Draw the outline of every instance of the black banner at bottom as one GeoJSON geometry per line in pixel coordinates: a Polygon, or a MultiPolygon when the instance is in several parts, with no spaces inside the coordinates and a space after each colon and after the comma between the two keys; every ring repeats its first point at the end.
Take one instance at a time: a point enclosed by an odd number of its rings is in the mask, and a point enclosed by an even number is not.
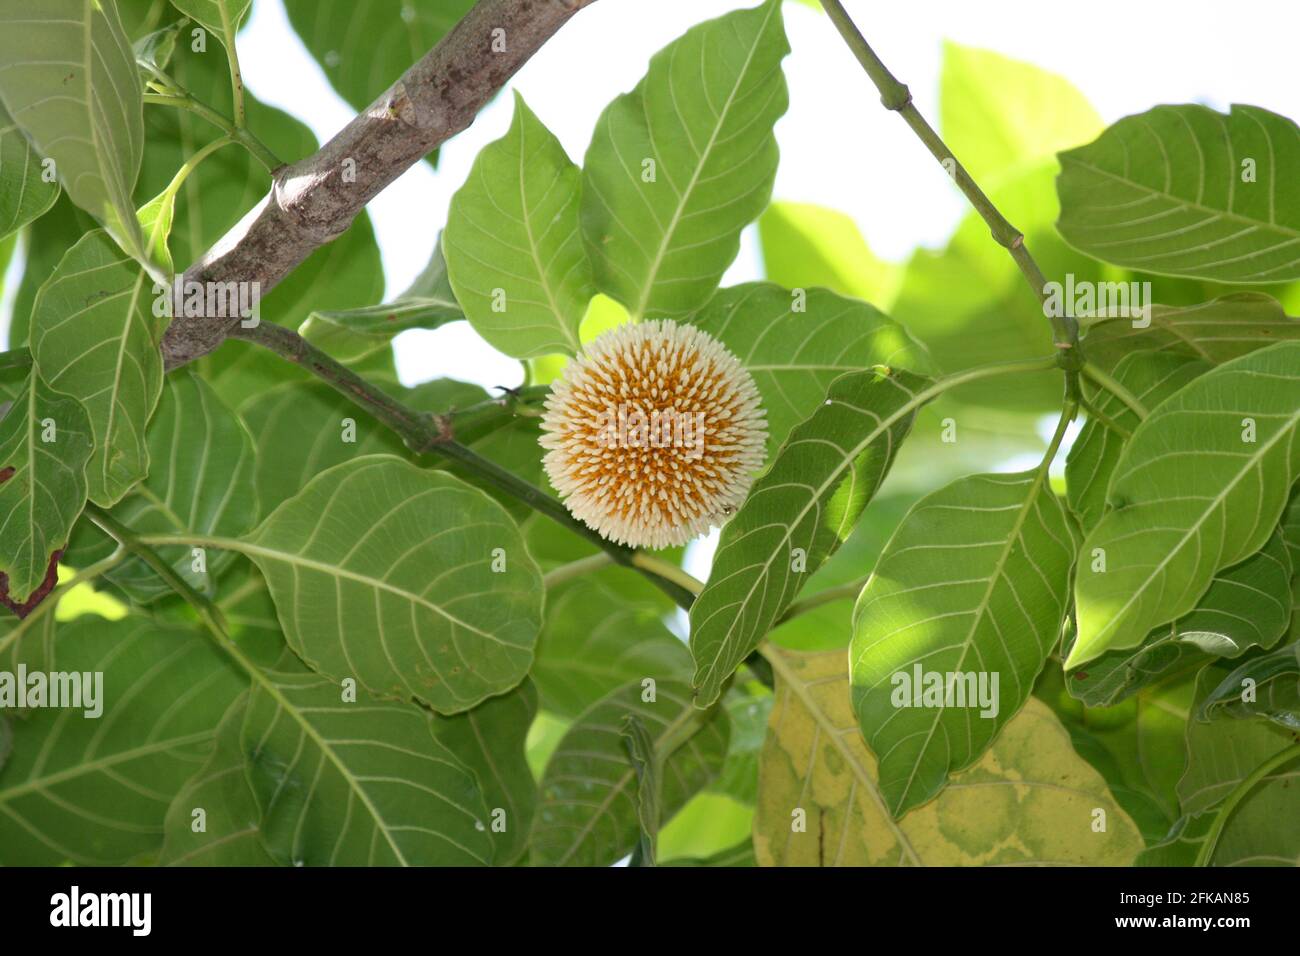
{"type": "Polygon", "coordinates": [[[619,932],[680,932],[697,944],[701,935],[765,932],[779,927],[800,933],[842,931],[846,917],[867,940],[920,931],[933,943],[979,931],[1021,934],[1041,927],[1074,939],[1152,935],[1181,939],[1190,933],[1229,943],[1240,934],[1293,932],[1298,886],[1293,869],[1012,869],[787,870],[615,869],[603,870],[446,870],[0,869],[0,919],[7,944],[49,934],[117,942],[290,942],[421,939],[471,948],[481,932],[483,945],[497,948],[507,938],[612,944],[619,932]]]}

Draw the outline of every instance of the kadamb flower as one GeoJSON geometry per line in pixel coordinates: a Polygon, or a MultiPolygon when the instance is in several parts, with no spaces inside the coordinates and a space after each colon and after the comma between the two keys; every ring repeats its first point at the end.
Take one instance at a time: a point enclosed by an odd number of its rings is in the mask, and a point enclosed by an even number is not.
{"type": "Polygon", "coordinates": [[[664,319],[619,326],[599,337],[565,368],[562,378],[554,383],[542,421],[545,471],[572,514],[606,538],[628,546],[659,548],[683,544],[722,522],[740,506],[765,458],[766,425],[759,394],[752,377],[722,344],[694,326],[664,319]]]}

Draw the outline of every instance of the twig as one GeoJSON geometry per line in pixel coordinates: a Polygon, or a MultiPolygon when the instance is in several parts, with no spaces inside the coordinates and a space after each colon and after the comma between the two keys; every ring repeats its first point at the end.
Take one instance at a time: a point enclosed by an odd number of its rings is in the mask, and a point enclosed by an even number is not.
{"type": "MultiPolygon", "coordinates": [[[[906,85],[897,80],[871,48],[838,0],[821,0],[822,6],[880,93],[885,108],[898,113],[947,172],[990,228],[993,238],[1008,251],[1041,304],[1047,303],[1046,279],[1024,242],[1024,235],[1004,217],[917,109],[906,85]]],[[[1077,352],[1079,329],[1074,317],[1065,315],[1055,316],[1045,309],[1044,314],[1051,320],[1056,346],[1064,352],[1077,352]]]]}

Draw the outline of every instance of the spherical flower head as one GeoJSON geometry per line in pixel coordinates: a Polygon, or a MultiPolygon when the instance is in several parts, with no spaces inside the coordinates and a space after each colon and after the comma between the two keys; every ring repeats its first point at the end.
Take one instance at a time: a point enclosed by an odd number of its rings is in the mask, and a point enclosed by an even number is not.
{"type": "Polygon", "coordinates": [[[542,421],[545,471],[573,515],[608,539],[633,547],[659,548],[680,545],[718,525],[740,506],[765,458],[766,426],[758,390],[750,374],[721,343],[694,326],[663,319],[622,325],[598,337],[564,369],[563,377],[554,383],[542,421]]]}

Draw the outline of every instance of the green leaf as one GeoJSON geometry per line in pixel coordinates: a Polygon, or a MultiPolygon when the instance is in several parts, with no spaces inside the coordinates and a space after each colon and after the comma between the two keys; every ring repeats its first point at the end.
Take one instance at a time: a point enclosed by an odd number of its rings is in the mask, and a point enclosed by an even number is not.
{"type": "Polygon", "coordinates": [[[1067,669],[1084,664],[1106,651],[1137,646],[1153,628],[1176,619],[1194,608],[1219,570],[1234,565],[1262,548],[1281,518],[1291,487],[1300,473],[1300,443],[1296,435],[1300,411],[1300,342],[1281,342],[1224,364],[1195,380],[1152,411],[1127,444],[1109,485],[1108,500],[1113,508],[1087,536],[1075,589],[1079,636],[1066,662],[1067,669]],[[1097,571],[1096,549],[1103,549],[1105,571],[1097,571]]]}
{"type": "Polygon", "coordinates": [[[666,628],[660,608],[631,601],[596,579],[577,580],[549,599],[532,675],[540,691],[543,708],[560,716],[574,717],[613,690],[644,678],[682,681],[690,679],[690,657],[685,645],[666,628]]]}
{"type": "Polygon", "coordinates": [[[1068,733],[1039,700],[1029,700],[976,765],[955,777],[938,797],[895,822],[878,785],[876,765],[862,738],[851,707],[845,653],[802,654],[775,649],[768,657],[776,674],[776,699],[761,760],[759,801],[754,825],[755,853],[760,866],[979,865],[1128,865],[1143,843],[1135,825],[1110,795],[1104,779],[1073,751],[1068,733]],[[1106,831],[1093,832],[1096,809],[1105,811],[1106,831]]]}
{"type": "Polygon", "coordinates": [[[637,785],[634,801],[639,832],[639,838],[631,860],[632,866],[655,866],[657,859],[656,846],[660,815],[659,796],[659,768],[653,740],[643,721],[636,714],[625,714],[620,723],[620,732],[626,746],[629,759],[636,773],[637,785]]]}
{"type": "Polygon", "coordinates": [[[681,317],[704,305],[738,251],[740,232],[768,203],[779,161],[773,126],[789,104],[780,62],[788,52],[779,0],[768,0],[759,7],[736,11],[696,26],[653,56],[647,73],[634,90],[615,99],[599,118],[583,168],[582,229],[594,265],[597,287],[625,305],[633,317],[681,317]]]}
{"type": "Polygon", "coordinates": [[[1261,717],[1293,732],[1300,731],[1300,641],[1293,641],[1269,653],[1247,660],[1209,691],[1201,702],[1198,719],[1211,721],[1223,718],[1249,719],[1261,717]]]}
{"type": "MultiPolygon", "coordinates": [[[[147,444],[152,465],[149,476],[111,510],[112,516],[137,534],[171,534],[236,538],[251,529],[259,517],[252,440],[246,428],[205,383],[190,371],[180,371],[171,376],[147,433],[147,444]]],[[[214,580],[237,555],[217,550],[204,555],[205,571],[194,571],[194,556],[189,546],[163,545],[156,550],[184,580],[202,592],[212,594],[214,580]]],[[[172,588],[139,558],[133,557],[104,575],[136,601],[144,604],[171,593],[172,588]]],[[[67,561],[81,567],[108,556],[117,543],[86,521],[80,525],[67,561]]]]}
{"type": "Polygon", "coordinates": [[[904,371],[876,368],[844,375],[834,381],[822,405],[793,430],[768,471],[756,481],[743,506],[724,528],[707,585],[691,607],[691,648],[694,659],[698,705],[706,706],[717,699],[726,680],[759,643],[805,582],[850,534],[858,518],[881,484],[918,408],[926,400],[928,380],[904,371]]]}
{"type": "Polygon", "coordinates": [[[270,587],[289,646],[315,670],[339,680],[351,677],[380,697],[416,698],[441,713],[459,713],[518,684],[529,670],[541,621],[542,579],[512,519],[486,495],[445,474],[420,469],[392,456],[368,456],[326,470],[280,507],[236,547],[255,561],[270,587]]]}
{"type": "Polygon", "coordinates": [[[1030,695],[1034,681],[1058,639],[1069,604],[1069,584],[1077,545],[1065,511],[1039,471],[1007,475],[974,475],[948,485],[921,499],[910,511],[881,556],[854,609],[854,636],[849,652],[853,706],[867,742],[879,760],[879,791],[896,819],[939,793],[952,775],[977,761],[1030,695]],[[931,700],[931,678],[941,682],[937,697],[931,700]]]}
{"type": "Polygon", "coordinates": [[[822,405],[831,382],[841,375],[878,364],[926,373],[933,366],[928,356],[905,329],[870,304],[841,297],[825,289],[815,288],[795,292],[767,283],[751,283],[719,291],[690,321],[722,342],[751,373],[760,391],[768,424],[768,456],[774,455],[792,429],[822,405]]]}
{"type": "Polygon", "coordinates": [[[1270,296],[1254,292],[1239,292],[1190,306],[1157,306],[1152,307],[1149,326],[1128,317],[1088,322],[1084,345],[1089,361],[1113,371],[1126,356],[1141,353],[1168,353],[1213,364],[1220,364],[1280,341],[1300,338],[1300,320],[1289,317],[1279,303],[1270,296]]]}
{"type": "Polygon", "coordinates": [[[1109,651],[1069,675],[1070,693],[1093,706],[1111,706],[1171,672],[1180,671],[1204,662],[1207,654],[1234,659],[1254,647],[1269,648],[1286,632],[1291,620],[1290,582],[1292,577],[1291,561],[1279,534],[1275,533],[1260,551],[1235,566],[1219,572],[1193,610],[1172,623],[1158,627],[1135,649],[1109,651]]]}
{"type": "MultiPolygon", "coordinates": [[[[1178,787],[1183,814],[1194,815],[1217,809],[1239,784],[1263,763],[1294,744],[1292,736],[1273,724],[1260,721],[1190,721],[1187,726],[1188,767],[1178,787]]],[[[1269,865],[1300,865],[1300,832],[1295,827],[1279,826],[1279,821],[1294,820],[1300,812],[1300,762],[1292,760],[1273,771],[1250,790],[1232,812],[1218,840],[1209,862],[1212,866],[1269,865]]],[[[1201,702],[1226,673],[1220,666],[1203,669],[1197,679],[1197,700],[1201,702]]],[[[1195,833],[1200,827],[1188,827],[1195,833]]]]}
{"type": "Polygon", "coordinates": [[[523,683],[506,694],[489,699],[463,714],[435,718],[432,727],[434,738],[446,747],[473,773],[489,814],[488,829],[493,845],[492,862],[499,867],[516,861],[525,851],[537,804],[537,786],[527,762],[525,752],[526,739],[537,712],[538,694],[533,682],[526,678],[523,683]]]}
{"type": "Polygon", "coordinates": [[[977,182],[988,185],[1024,166],[1052,157],[1057,151],[1092,140],[1103,130],[1103,122],[1081,92],[1065,78],[1035,66],[989,51],[944,41],[940,83],[940,128],[945,143],[977,182]]]}
{"type": "Polygon", "coordinates": [[[766,686],[757,681],[749,681],[743,684],[738,681],[724,697],[723,705],[728,713],[731,729],[730,742],[726,760],[717,780],[710,786],[710,792],[726,796],[742,805],[753,806],[757,796],[758,774],[758,760],[765,736],[767,723],[773,702],[773,696],[766,686]]]}
{"type": "Polygon", "coordinates": [[[1060,233],[1071,245],[1101,260],[1164,275],[1180,275],[1231,283],[1270,283],[1300,279],[1300,199],[1292,172],[1300,162],[1300,130],[1292,120],[1253,106],[1234,105],[1227,116],[1199,105],[1160,106],[1112,125],[1094,143],[1059,154],[1062,170],[1057,186],[1061,201],[1060,233]]]}
{"type": "MultiPolygon", "coordinates": [[[[1068,502],[1083,531],[1088,532],[1100,521],[1106,509],[1106,496],[1109,483],[1125,446],[1125,438],[1091,413],[1067,455],[1065,471],[1068,502]]],[[[1212,366],[1208,363],[1176,352],[1139,352],[1126,356],[1115,366],[1114,377],[1123,385],[1148,409],[1155,407],[1212,366]]],[[[1093,406],[1110,421],[1131,433],[1140,423],[1137,414],[1111,392],[1094,388],[1087,394],[1093,406]]]]}
{"type": "Polygon", "coordinates": [[[267,851],[281,865],[488,865],[493,845],[487,831],[488,815],[473,775],[432,733],[430,715],[413,704],[380,701],[358,691],[354,702],[347,701],[347,691],[323,676],[296,671],[267,672],[265,683],[255,684],[249,700],[240,742],[259,815],[259,825],[267,851]]]}
{"type": "Polygon", "coordinates": [[[0,14],[0,59],[7,67],[0,74],[0,97],[6,111],[42,155],[55,161],[58,176],[74,203],[96,216],[131,255],[142,259],[145,248],[131,196],[140,169],[144,139],[142,89],[132,49],[122,29],[115,5],[75,0],[43,0],[38,9],[26,4],[10,4],[0,14]]]}
{"type": "Polygon", "coordinates": [[[248,11],[252,0],[170,0],[173,6],[216,35],[227,48],[233,48],[236,33],[241,21],[248,11]]]}
{"type": "Polygon", "coordinates": [[[14,728],[15,751],[0,775],[0,863],[7,865],[121,865],[158,850],[163,841],[163,819],[170,802],[211,751],[213,736],[223,714],[242,689],[241,678],[204,634],[137,617],[112,622],[89,615],[59,628],[59,670],[80,675],[102,672],[102,684],[95,680],[102,717],[84,718],[85,709],[36,708],[14,728]]]}
{"type": "Polygon", "coordinates": [[[72,529],[86,502],[87,488],[84,470],[92,451],[91,426],[85,410],[77,400],[54,391],[44,382],[36,369],[30,371],[23,389],[0,423],[0,594],[14,604],[25,605],[42,584],[69,539],[72,529]]]}
{"type": "Polygon", "coordinates": [[[201,768],[187,781],[171,802],[164,823],[165,838],[158,862],[165,866],[272,866],[276,863],[261,842],[257,824],[258,810],[246,776],[240,737],[248,702],[248,694],[242,694],[230,707],[217,729],[213,751],[201,768]],[[203,830],[194,829],[200,818],[203,824],[203,830]]]}
{"type": "Polygon", "coordinates": [[[728,724],[721,708],[705,713],[692,706],[689,686],[673,681],[656,681],[653,701],[647,701],[640,681],[613,691],[585,711],[569,729],[547,765],[540,787],[541,799],[531,841],[531,859],[533,866],[608,866],[633,851],[639,832],[636,805],[637,778],[621,733],[622,717],[633,714],[643,722],[663,763],[660,826],[674,815],[692,795],[706,786],[719,770],[727,748],[728,724]]]}
{"type": "Polygon", "coordinates": [[[4,238],[47,212],[58,198],[60,191],[57,181],[45,182],[41,158],[23,133],[13,121],[0,102],[0,238],[4,238]]]}
{"type": "Polygon", "coordinates": [[[155,296],[149,276],[115,246],[101,230],[83,236],[65,256],[39,292],[32,311],[31,348],[42,375],[53,388],[80,400],[90,417],[95,448],[86,471],[90,500],[110,508],[149,472],[149,453],[144,432],[163,388],[163,363],[158,347],[167,320],[155,314],[155,296]]]}
{"type": "Polygon", "coordinates": [[[185,19],[181,19],[142,37],[132,45],[136,63],[142,71],[142,82],[146,84],[152,79],[165,72],[175,52],[180,31],[186,24],[185,19]]]}
{"type": "Polygon", "coordinates": [[[773,201],[759,218],[759,237],[767,279],[787,289],[824,287],[845,296],[869,301],[881,308],[888,308],[897,293],[901,270],[898,266],[878,259],[868,247],[853,219],[839,211],[819,206],[785,201],[773,201]]]}
{"type": "Polygon", "coordinates": [[[339,358],[339,351],[335,344],[341,333],[349,333],[369,339],[373,345],[386,342],[399,333],[415,328],[436,329],[449,322],[466,319],[447,278],[447,269],[440,238],[436,244],[429,263],[407,290],[390,302],[341,310],[316,309],[305,320],[299,330],[304,337],[339,358]]]}
{"type": "Polygon", "coordinates": [[[285,6],[292,25],[321,66],[333,87],[355,110],[364,110],[401,74],[428,51],[473,7],[475,0],[440,0],[436,3],[410,3],[403,0],[365,0],[355,3],[323,3],[318,0],[286,0],[285,6]]]}
{"type": "Polygon", "coordinates": [[[594,291],[591,266],[578,233],[580,171],[569,159],[560,143],[516,93],[514,121],[506,135],[481,150],[464,186],[452,198],[443,243],[450,283],[472,326],[490,344],[512,357],[527,358],[562,351],[575,355],[581,348],[577,331],[594,291]]]}

